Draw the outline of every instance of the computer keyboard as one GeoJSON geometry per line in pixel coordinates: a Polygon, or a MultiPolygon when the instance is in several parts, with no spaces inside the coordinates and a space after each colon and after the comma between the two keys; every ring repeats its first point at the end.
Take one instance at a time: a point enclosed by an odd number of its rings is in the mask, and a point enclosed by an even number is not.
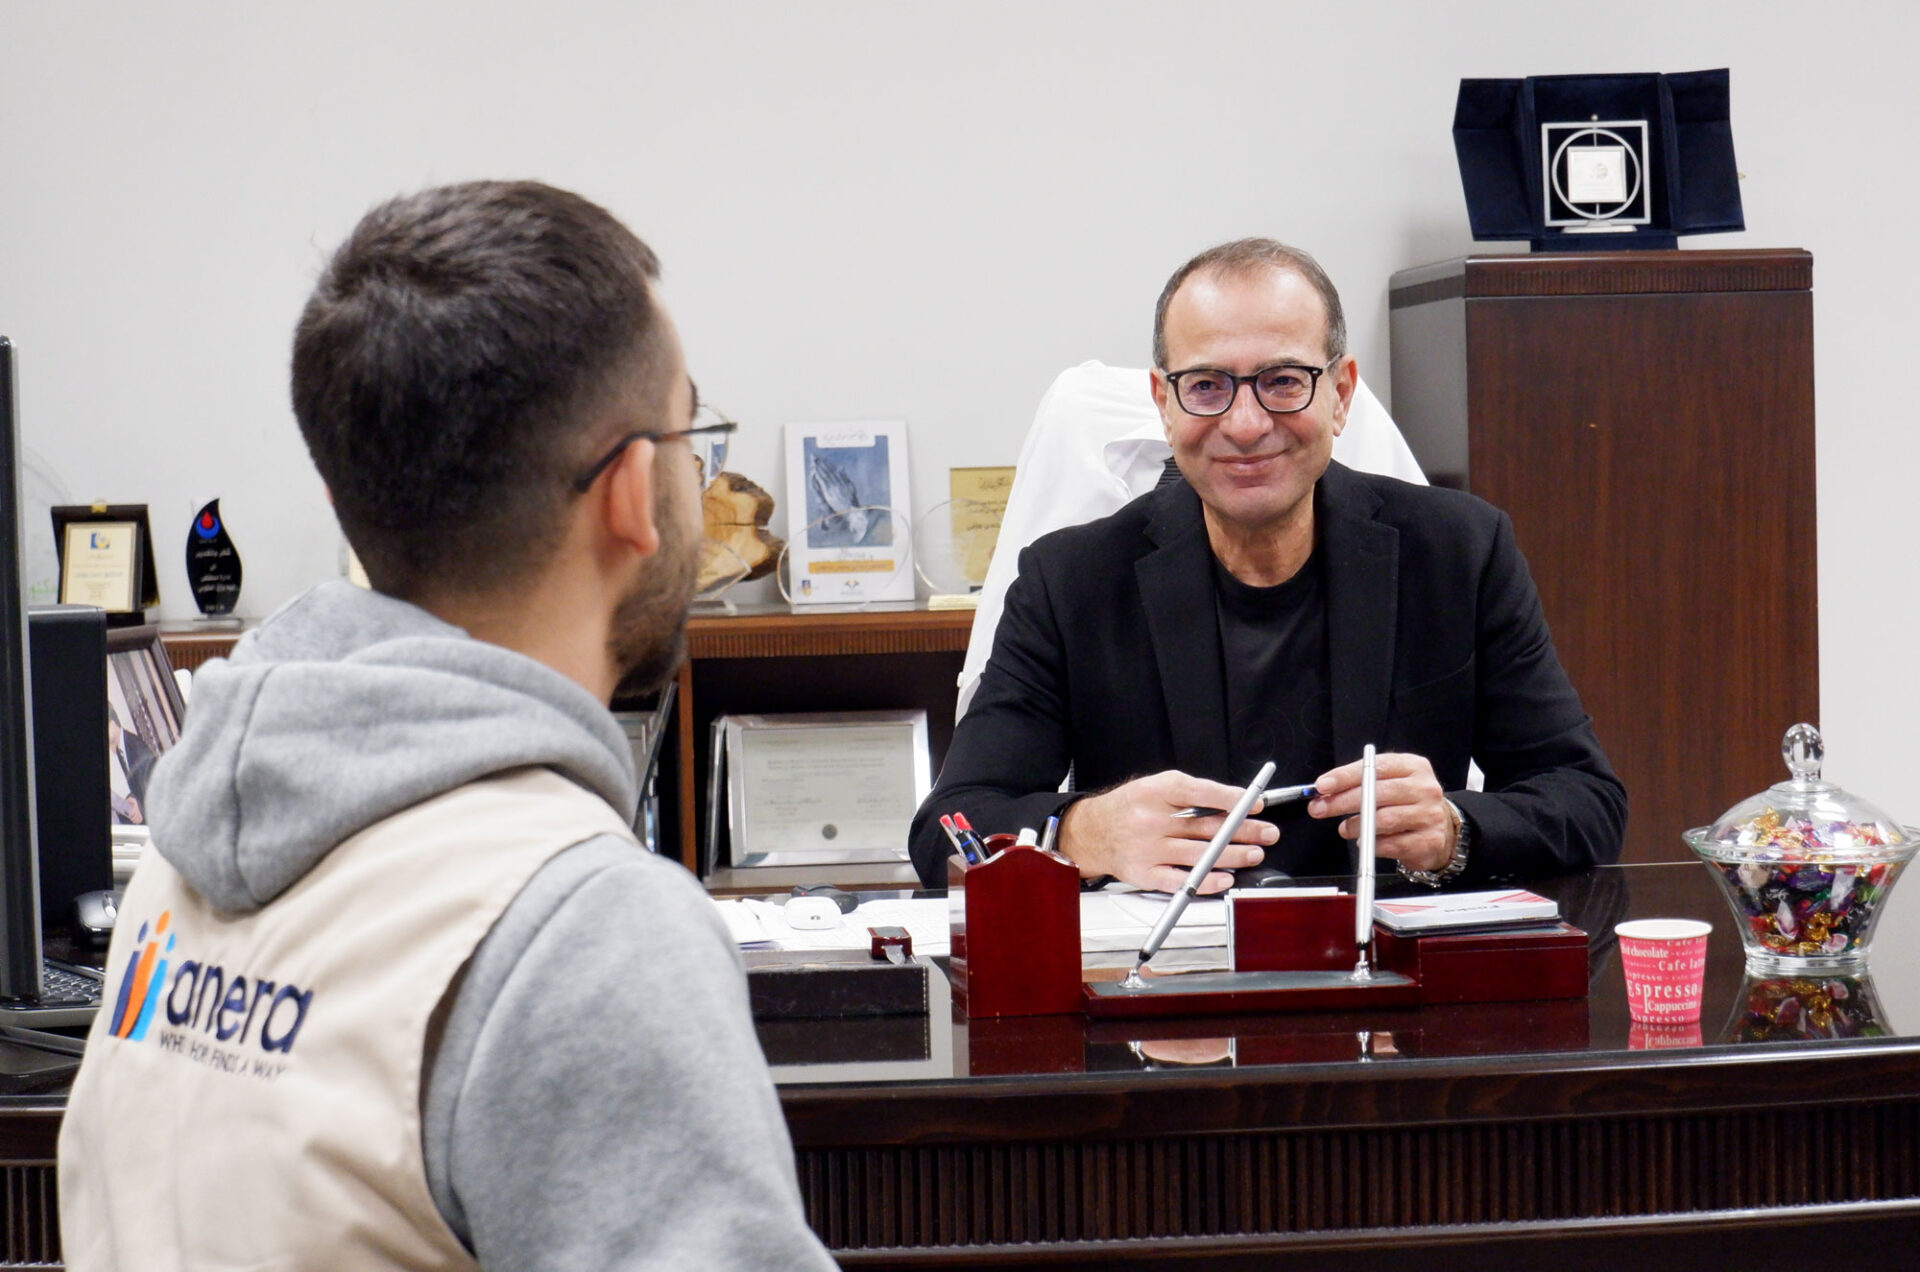
{"type": "Polygon", "coordinates": [[[46,958],[43,962],[42,993],[37,1000],[12,999],[0,1001],[0,1023],[32,1028],[67,1027],[90,1024],[102,1004],[105,979],[100,971],[46,958]]]}

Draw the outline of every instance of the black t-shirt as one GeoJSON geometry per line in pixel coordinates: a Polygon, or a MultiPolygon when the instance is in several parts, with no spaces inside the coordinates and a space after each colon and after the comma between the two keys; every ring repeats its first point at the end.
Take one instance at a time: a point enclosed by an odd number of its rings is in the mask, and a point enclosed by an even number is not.
{"type": "MultiPolygon", "coordinates": [[[[1212,563],[1226,683],[1228,752],[1232,784],[1244,785],[1269,758],[1277,764],[1272,785],[1287,786],[1310,782],[1334,764],[1324,579],[1317,550],[1293,578],[1273,587],[1252,587],[1233,577],[1217,560],[1212,563]]],[[[1351,848],[1337,833],[1338,820],[1310,818],[1303,800],[1261,815],[1281,828],[1281,841],[1267,851],[1266,862],[1297,876],[1352,873],[1351,848]]]]}

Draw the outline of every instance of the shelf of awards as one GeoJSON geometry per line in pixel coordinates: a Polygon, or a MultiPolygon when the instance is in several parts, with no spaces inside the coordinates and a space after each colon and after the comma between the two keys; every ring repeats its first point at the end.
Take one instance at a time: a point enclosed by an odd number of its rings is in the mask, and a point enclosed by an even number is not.
{"type": "MultiPolygon", "coordinates": [[[[741,605],[729,613],[695,612],[686,628],[687,659],[679,671],[672,740],[662,750],[657,786],[662,794],[661,844],[690,869],[699,870],[698,837],[707,784],[706,738],[717,715],[743,713],[925,709],[931,762],[936,773],[952,737],[958,678],[973,622],[973,610],[930,610],[922,603],[875,604],[856,610],[796,611],[783,603],[741,605]]],[[[241,631],[182,623],[161,625],[162,638],[174,667],[192,669],[229,652],[241,631]]],[[[853,883],[879,887],[890,882],[867,870],[853,883]]],[[[730,891],[762,881],[751,872],[734,885],[721,884],[730,891]]]]}
{"type": "Polygon", "coordinates": [[[184,623],[163,623],[159,625],[160,634],[170,662],[176,670],[195,670],[209,660],[226,656],[242,633],[241,625],[215,626],[203,623],[188,622],[184,623]]]}

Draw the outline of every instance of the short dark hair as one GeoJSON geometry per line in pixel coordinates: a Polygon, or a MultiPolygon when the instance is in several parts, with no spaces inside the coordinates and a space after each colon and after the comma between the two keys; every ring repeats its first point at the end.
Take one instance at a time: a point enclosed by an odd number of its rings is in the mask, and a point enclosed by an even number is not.
{"type": "Polygon", "coordinates": [[[1192,274],[1204,272],[1227,276],[1240,276],[1262,268],[1292,271],[1306,279],[1321,296],[1327,317],[1325,338],[1326,355],[1331,362],[1346,353],[1346,325],[1339,295],[1330,278],[1309,253],[1267,238],[1244,238],[1212,247],[1190,259],[1171,276],[1160,295],[1155,307],[1152,354],[1155,367],[1168,370],[1165,337],[1165,316],[1171,300],[1192,274]]]}
{"type": "Polygon", "coordinates": [[[434,592],[485,590],[521,578],[550,555],[564,533],[569,476],[591,459],[593,421],[623,389],[636,384],[664,404],[665,335],[651,293],[660,268],[653,252],[606,210],[577,195],[538,183],[486,181],[437,187],[388,201],[368,212],[326,265],[295,329],[291,373],[293,408],[311,456],[330,491],[339,522],[377,590],[407,599],[434,592]]]}

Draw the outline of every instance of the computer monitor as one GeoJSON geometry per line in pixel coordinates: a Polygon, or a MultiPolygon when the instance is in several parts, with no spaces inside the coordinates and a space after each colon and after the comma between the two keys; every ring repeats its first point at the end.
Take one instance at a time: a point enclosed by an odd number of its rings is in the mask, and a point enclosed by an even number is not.
{"type": "Polygon", "coordinates": [[[109,705],[110,637],[106,611],[90,605],[31,606],[28,611],[30,683],[35,707],[33,726],[38,866],[43,932],[74,925],[78,896],[112,888],[112,819],[115,790],[126,785],[112,779],[115,755],[129,753],[145,758],[149,752],[130,742],[115,752],[109,705]]]}
{"type": "Polygon", "coordinates": [[[37,1001],[42,995],[42,938],[37,861],[31,687],[28,658],[29,643],[22,563],[22,492],[14,345],[0,335],[0,504],[0,660],[0,999],[37,1001]]]}
{"type": "Polygon", "coordinates": [[[92,1019],[102,995],[99,972],[46,961],[42,945],[41,903],[36,806],[32,679],[29,670],[29,629],[22,564],[21,473],[15,348],[8,339],[0,335],[0,1025],[57,1028],[84,1025],[92,1019]]]}

